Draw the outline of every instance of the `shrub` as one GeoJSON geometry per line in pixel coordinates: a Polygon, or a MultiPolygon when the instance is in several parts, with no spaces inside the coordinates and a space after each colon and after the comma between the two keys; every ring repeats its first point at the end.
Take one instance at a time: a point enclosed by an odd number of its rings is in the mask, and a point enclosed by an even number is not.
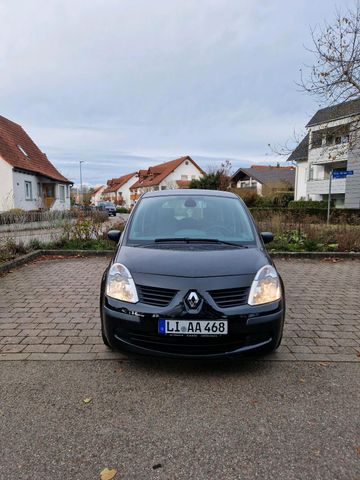
{"type": "Polygon", "coordinates": [[[119,213],[129,213],[129,210],[125,207],[118,206],[116,209],[116,212],[119,213]]]}
{"type": "Polygon", "coordinates": [[[206,174],[202,177],[203,178],[191,180],[189,187],[191,189],[203,189],[218,190],[220,186],[221,180],[221,174],[219,171],[215,172],[214,172],[206,174]]]}
{"type": "Polygon", "coordinates": [[[23,244],[24,243],[16,243],[14,239],[9,237],[4,237],[6,238],[0,238],[0,261],[6,261],[11,260],[11,259],[16,257],[16,255],[22,254],[26,253],[26,249],[23,244]]]}

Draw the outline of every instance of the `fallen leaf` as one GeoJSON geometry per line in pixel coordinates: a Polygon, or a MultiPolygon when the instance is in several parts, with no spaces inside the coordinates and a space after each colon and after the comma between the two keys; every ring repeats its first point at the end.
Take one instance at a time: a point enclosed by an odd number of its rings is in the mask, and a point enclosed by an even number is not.
{"type": "Polygon", "coordinates": [[[88,404],[92,402],[92,398],[91,397],[87,397],[83,399],[83,402],[86,404],[88,404]]]}
{"type": "Polygon", "coordinates": [[[256,400],[251,400],[250,403],[254,406],[259,402],[256,400]]]}
{"type": "Polygon", "coordinates": [[[305,383],[305,379],[304,378],[300,378],[299,381],[301,383],[305,383]]]}
{"type": "Polygon", "coordinates": [[[323,262],[327,262],[336,263],[344,261],[340,258],[338,257],[332,258],[334,257],[327,257],[322,260],[323,262]]]}
{"type": "Polygon", "coordinates": [[[100,473],[100,479],[103,480],[112,480],[115,476],[117,472],[117,470],[115,469],[104,468],[100,473]]]}
{"type": "Polygon", "coordinates": [[[360,351],[357,352],[357,357],[360,357],[360,351]]]}
{"type": "Polygon", "coordinates": [[[323,362],[319,362],[319,365],[322,366],[328,366],[329,364],[330,363],[323,362]]]}
{"type": "Polygon", "coordinates": [[[360,454],[360,447],[359,445],[356,449],[358,454],[360,454]]]}

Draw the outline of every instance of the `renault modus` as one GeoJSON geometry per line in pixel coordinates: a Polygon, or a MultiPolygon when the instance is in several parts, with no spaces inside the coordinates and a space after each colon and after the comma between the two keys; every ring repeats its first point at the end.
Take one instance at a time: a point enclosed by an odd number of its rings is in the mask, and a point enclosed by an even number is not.
{"type": "Polygon", "coordinates": [[[118,242],[117,250],[102,279],[101,294],[101,324],[104,343],[112,348],[152,355],[205,358],[229,357],[257,351],[269,352],[277,348],[281,341],[285,309],[284,290],[282,281],[263,244],[273,240],[270,232],[259,233],[251,216],[242,200],[233,193],[207,190],[167,190],[145,193],[137,203],[122,234],[118,231],[109,231],[109,238],[118,242]]]}

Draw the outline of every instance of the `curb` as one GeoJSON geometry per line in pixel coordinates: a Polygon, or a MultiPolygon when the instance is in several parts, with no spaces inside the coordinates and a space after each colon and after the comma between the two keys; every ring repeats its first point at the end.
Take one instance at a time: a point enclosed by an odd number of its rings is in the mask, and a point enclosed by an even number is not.
{"type": "Polygon", "coordinates": [[[301,259],[322,259],[326,258],[351,259],[360,259],[360,252],[269,252],[270,257],[273,258],[301,259]]]}
{"type": "MultiPolygon", "coordinates": [[[[5,273],[15,268],[25,264],[41,256],[85,257],[96,256],[98,257],[111,256],[116,252],[112,250],[37,250],[19,257],[13,260],[0,264],[0,274],[5,273]]],[[[276,258],[295,259],[323,259],[328,258],[349,259],[353,260],[360,259],[360,252],[269,252],[270,257],[276,259],[276,258]]]]}
{"type": "Polygon", "coordinates": [[[115,252],[111,250],[104,250],[100,251],[96,250],[37,250],[27,254],[23,255],[13,260],[0,264],[0,274],[6,273],[13,269],[23,265],[32,261],[41,256],[59,256],[72,257],[77,256],[77,257],[100,256],[112,256],[115,252]]]}
{"type": "Polygon", "coordinates": [[[111,255],[112,256],[114,254],[115,250],[40,250],[40,255],[55,256],[59,255],[68,257],[77,256],[85,257],[92,256],[107,256],[111,255]]]}
{"type": "Polygon", "coordinates": [[[31,261],[41,255],[41,250],[37,250],[27,254],[26,254],[15,259],[4,263],[0,265],[0,274],[5,273],[13,269],[31,261]]]}

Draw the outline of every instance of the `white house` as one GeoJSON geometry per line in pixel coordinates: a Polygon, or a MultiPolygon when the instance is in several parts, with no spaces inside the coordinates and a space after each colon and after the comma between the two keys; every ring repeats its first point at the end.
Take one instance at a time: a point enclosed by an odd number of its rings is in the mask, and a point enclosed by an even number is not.
{"type": "Polygon", "coordinates": [[[183,188],[187,188],[192,180],[199,179],[204,175],[203,171],[190,156],[185,156],[180,158],[150,167],[146,170],[140,170],[137,174],[138,180],[130,188],[132,194],[131,199],[132,204],[138,199],[140,195],[148,191],[162,190],[183,188]]]}
{"type": "Polygon", "coordinates": [[[108,180],[107,186],[103,191],[101,195],[101,199],[111,201],[119,205],[125,206],[128,209],[131,205],[131,193],[130,189],[132,185],[136,182],[137,178],[137,173],[133,172],[114,179],[108,180]]]}
{"type": "Polygon", "coordinates": [[[95,187],[90,197],[90,203],[95,206],[97,206],[102,199],[102,194],[106,187],[105,185],[101,185],[95,187]]]}
{"type": "Polygon", "coordinates": [[[236,188],[251,191],[261,196],[268,192],[281,191],[291,191],[294,189],[295,177],[295,167],[283,167],[279,165],[275,166],[254,165],[249,168],[239,168],[231,178],[231,185],[236,188]]]}
{"type": "Polygon", "coordinates": [[[0,211],[5,211],[15,208],[26,210],[37,210],[41,209],[54,210],[65,210],[70,209],[70,187],[72,183],[58,171],[22,128],[21,126],[0,115],[0,211]]]}
{"type": "Polygon", "coordinates": [[[352,170],[353,175],[341,178],[332,178],[331,187],[331,197],[337,207],[354,208],[360,208],[360,132],[359,128],[360,112],[360,98],[351,101],[318,110],[306,126],[308,133],[288,158],[289,161],[296,162],[295,199],[316,200],[328,200],[330,178],[332,170],[352,170]]]}

